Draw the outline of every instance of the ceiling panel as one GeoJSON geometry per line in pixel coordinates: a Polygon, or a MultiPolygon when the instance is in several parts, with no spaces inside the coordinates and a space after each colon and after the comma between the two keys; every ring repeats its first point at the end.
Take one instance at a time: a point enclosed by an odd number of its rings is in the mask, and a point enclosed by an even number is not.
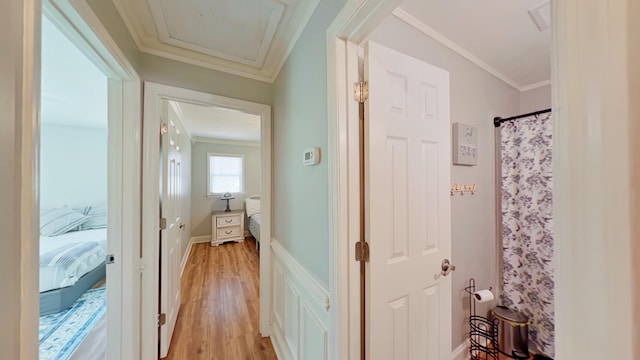
{"type": "Polygon", "coordinates": [[[283,15],[285,7],[282,3],[270,1],[240,0],[186,1],[178,2],[171,0],[149,0],[156,27],[162,41],[169,44],[258,67],[262,66],[265,57],[283,15]]]}
{"type": "Polygon", "coordinates": [[[259,80],[272,83],[320,0],[117,0],[113,1],[139,49],[144,52],[259,80]]]}

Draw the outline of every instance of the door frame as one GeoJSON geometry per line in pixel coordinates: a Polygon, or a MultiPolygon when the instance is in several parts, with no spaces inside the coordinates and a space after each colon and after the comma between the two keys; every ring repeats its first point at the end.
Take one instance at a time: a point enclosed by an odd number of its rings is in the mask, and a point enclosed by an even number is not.
{"type": "MultiPolygon", "coordinates": [[[[139,352],[139,323],[136,316],[140,309],[138,283],[140,224],[140,169],[141,89],[139,76],[102,24],[84,0],[33,0],[24,2],[25,12],[25,38],[30,40],[25,49],[25,79],[36,84],[25,90],[25,102],[34,106],[35,113],[25,113],[22,121],[23,141],[22,161],[25,166],[23,173],[25,184],[21,200],[23,215],[25,219],[22,223],[22,249],[29,249],[28,258],[36,257],[39,244],[38,210],[39,206],[39,183],[40,119],[39,111],[40,99],[40,79],[41,15],[46,14],[65,34],[108,78],[109,111],[108,120],[109,137],[108,148],[108,192],[109,214],[108,241],[120,266],[112,266],[109,270],[119,283],[109,286],[108,301],[112,304],[107,315],[107,327],[115,328],[106,339],[108,359],[134,358],[139,352]]],[[[24,296],[21,318],[27,319],[21,333],[26,339],[37,330],[39,297],[35,296],[24,296]]],[[[38,294],[38,281],[29,281],[38,277],[38,262],[30,261],[24,268],[25,274],[22,285],[24,294],[38,294]]],[[[37,335],[34,341],[21,341],[21,352],[27,359],[32,357],[26,354],[37,354],[37,335]]]]}
{"type": "MultiPolygon", "coordinates": [[[[144,114],[142,178],[143,182],[142,227],[142,239],[143,263],[150,269],[159,269],[159,250],[157,237],[159,226],[159,161],[160,107],[163,101],[174,101],[206,106],[218,106],[238,110],[261,117],[261,207],[269,211],[262,213],[261,232],[261,239],[269,239],[260,248],[260,332],[263,337],[270,336],[272,274],[271,244],[272,181],[271,172],[272,159],[271,116],[271,106],[152,82],[144,82],[144,114]]],[[[141,313],[142,325],[142,359],[156,359],[158,355],[157,343],[158,343],[157,319],[159,280],[157,271],[151,271],[148,277],[143,279],[142,288],[142,303],[151,305],[143,308],[141,313]]]]}
{"type": "Polygon", "coordinates": [[[359,105],[353,98],[353,84],[359,80],[359,67],[358,62],[359,46],[383,19],[387,17],[400,4],[402,0],[349,0],[327,29],[327,78],[329,135],[328,140],[329,206],[330,261],[329,266],[330,271],[329,286],[332,301],[331,325],[332,333],[330,354],[333,359],[360,359],[360,272],[359,263],[355,261],[355,244],[360,238],[360,191],[359,168],[360,164],[359,151],[359,105]]]}

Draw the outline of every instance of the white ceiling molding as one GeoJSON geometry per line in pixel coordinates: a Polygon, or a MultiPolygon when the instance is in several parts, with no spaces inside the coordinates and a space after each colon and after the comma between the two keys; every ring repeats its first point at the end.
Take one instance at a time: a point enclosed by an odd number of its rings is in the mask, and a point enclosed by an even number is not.
{"type": "Polygon", "coordinates": [[[197,137],[192,138],[192,143],[207,143],[225,145],[247,146],[254,147],[260,147],[260,142],[247,141],[233,140],[221,139],[213,138],[199,137],[195,136],[197,137]]]}
{"type": "Polygon", "coordinates": [[[461,46],[446,37],[434,29],[425,24],[401,8],[396,8],[393,12],[394,16],[408,24],[434,40],[440,43],[481,68],[515,89],[521,92],[530,90],[551,84],[549,79],[541,82],[525,85],[520,84],[485,62],[461,46]]]}
{"type": "Polygon", "coordinates": [[[176,3],[165,0],[132,1],[128,0],[112,0],[140,51],[162,57],[253,79],[268,82],[274,81],[320,0],[216,0],[208,2],[189,0],[176,3]]]}
{"type": "Polygon", "coordinates": [[[523,92],[535,89],[546,86],[551,85],[551,81],[550,80],[547,80],[543,81],[525,86],[521,87],[519,91],[523,92]]]}

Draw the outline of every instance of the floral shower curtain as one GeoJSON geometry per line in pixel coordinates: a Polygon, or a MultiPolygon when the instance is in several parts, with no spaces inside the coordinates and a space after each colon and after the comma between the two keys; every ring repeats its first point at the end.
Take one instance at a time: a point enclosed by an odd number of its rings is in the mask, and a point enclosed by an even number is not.
{"type": "Polygon", "coordinates": [[[552,264],[553,252],[552,175],[552,120],[551,113],[547,113],[504,123],[501,129],[502,177],[501,197],[502,207],[503,276],[501,298],[502,304],[525,314],[530,318],[529,339],[542,353],[554,358],[554,281],[552,264]]]}

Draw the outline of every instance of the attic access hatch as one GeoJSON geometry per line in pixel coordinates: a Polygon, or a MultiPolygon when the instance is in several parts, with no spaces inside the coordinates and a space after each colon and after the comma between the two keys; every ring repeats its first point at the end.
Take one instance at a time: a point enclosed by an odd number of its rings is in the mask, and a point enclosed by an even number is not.
{"type": "Polygon", "coordinates": [[[260,68],[263,64],[285,10],[285,5],[276,1],[237,0],[214,0],[205,2],[189,0],[180,2],[165,0],[153,0],[148,2],[161,41],[168,44],[260,68]]]}

